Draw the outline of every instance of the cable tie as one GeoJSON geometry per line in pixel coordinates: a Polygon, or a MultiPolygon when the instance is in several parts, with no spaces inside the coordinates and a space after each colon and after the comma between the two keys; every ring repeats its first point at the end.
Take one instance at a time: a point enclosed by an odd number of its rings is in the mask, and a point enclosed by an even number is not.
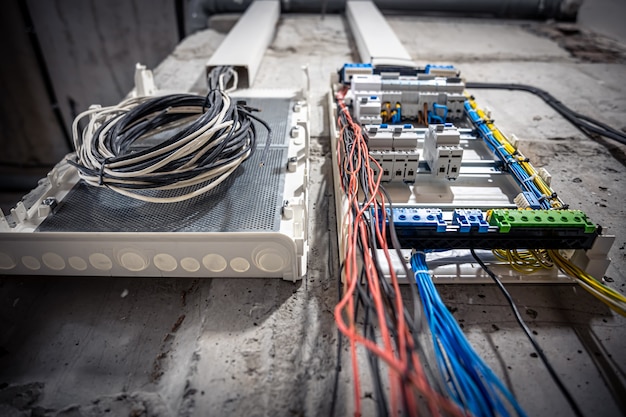
{"type": "MultiPolygon", "coordinates": [[[[499,146],[495,146],[495,149],[498,149],[503,151],[503,155],[504,154],[510,157],[512,155],[508,153],[502,144],[497,145],[499,146]]],[[[496,143],[498,143],[497,141],[496,143]]]]}
{"type": "Polygon", "coordinates": [[[209,97],[210,93],[215,92],[221,93],[221,90],[213,88],[212,88],[208,90],[202,107],[202,113],[206,113],[206,111],[208,108],[210,103],[209,102],[209,97]]]}
{"type": "Polygon", "coordinates": [[[101,187],[104,183],[103,179],[105,166],[109,161],[112,158],[108,157],[110,158],[105,158],[101,164],[99,172],[99,184],[101,187]]]}

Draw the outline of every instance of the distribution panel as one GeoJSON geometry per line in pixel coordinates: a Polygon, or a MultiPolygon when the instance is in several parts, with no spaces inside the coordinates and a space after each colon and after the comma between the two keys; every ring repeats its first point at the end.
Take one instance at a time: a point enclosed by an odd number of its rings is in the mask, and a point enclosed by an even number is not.
{"type": "MultiPolygon", "coordinates": [[[[605,246],[596,244],[610,238],[582,212],[571,210],[551,187],[551,175],[544,169],[535,169],[519,148],[519,141],[515,135],[508,137],[499,130],[488,111],[481,109],[473,98],[464,91],[465,85],[457,69],[450,65],[430,65],[413,68],[378,67],[370,64],[347,64],[339,72],[339,82],[334,92],[348,106],[356,122],[360,123],[371,161],[369,165],[374,178],[384,185],[393,205],[390,215],[401,246],[407,249],[436,250],[470,248],[509,250],[534,248],[551,249],[575,249],[579,251],[573,258],[596,268],[599,262],[584,262],[586,250],[605,246]],[[435,210],[438,227],[424,221],[421,212],[408,214],[407,210],[435,210]]],[[[592,273],[603,274],[605,269],[594,269],[592,273]]]]}

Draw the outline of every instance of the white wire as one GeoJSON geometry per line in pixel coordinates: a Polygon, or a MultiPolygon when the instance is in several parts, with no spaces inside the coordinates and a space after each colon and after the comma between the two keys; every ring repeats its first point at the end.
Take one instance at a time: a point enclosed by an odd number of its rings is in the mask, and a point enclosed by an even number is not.
{"type": "MultiPolygon", "coordinates": [[[[147,153],[128,157],[123,160],[102,165],[101,159],[115,157],[104,144],[105,135],[114,127],[116,122],[136,106],[149,99],[148,97],[131,98],[114,106],[93,108],[79,114],[72,124],[73,141],[76,149],[77,162],[87,168],[103,175],[89,175],[78,170],[80,177],[90,186],[106,187],[118,193],[141,201],[157,203],[168,203],[184,201],[203,194],[213,189],[227,179],[250,154],[250,150],[236,159],[208,171],[204,171],[191,178],[173,183],[155,187],[151,185],[150,190],[175,190],[207,183],[201,187],[178,196],[164,197],[151,196],[117,185],[149,185],[149,182],[142,181],[141,177],[145,178],[164,174],[157,171],[172,162],[188,156],[192,158],[175,172],[188,172],[194,169],[201,158],[224,141],[232,130],[240,128],[240,124],[226,118],[231,101],[226,92],[236,89],[238,80],[237,72],[230,68],[233,76],[233,86],[227,90],[223,90],[224,73],[220,76],[219,80],[223,102],[220,112],[204,126],[171,144],[147,153]],[[120,171],[120,168],[129,167],[164,155],[168,155],[149,166],[138,170],[120,171]],[[83,131],[79,133],[79,122],[86,117],[90,117],[83,131]],[[98,150],[99,156],[90,151],[95,148],[98,150]],[[108,123],[99,133],[97,130],[108,123]]],[[[166,109],[166,113],[190,113],[192,118],[203,113],[204,109],[199,105],[166,109]]],[[[173,124],[182,124],[178,121],[173,124]]]]}
{"type": "Polygon", "coordinates": [[[225,89],[226,86],[224,84],[224,78],[226,74],[221,74],[219,77],[219,83],[220,89],[226,93],[228,93],[236,90],[237,89],[238,81],[238,75],[236,71],[231,67],[229,67],[228,70],[232,75],[233,77],[233,85],[230,89],[225,89]]]}

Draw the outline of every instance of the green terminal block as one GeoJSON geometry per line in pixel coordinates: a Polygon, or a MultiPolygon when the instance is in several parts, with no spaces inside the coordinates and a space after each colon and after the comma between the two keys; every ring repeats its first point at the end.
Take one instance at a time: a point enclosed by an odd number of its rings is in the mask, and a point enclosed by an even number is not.
{"type": "Polygon", "coordinates": [[[507,233],[513,228],[526,228],[530,227],[537,228],[541,227],[570,228],[584,228],[584,233],[592,233],[596,230],[596,226],[588,220],[585,213],[579,210],[520,210],[494,209],[489,211],[488,216],[489,225],[494,226],[498,226],[501,233],[507,233]]]}

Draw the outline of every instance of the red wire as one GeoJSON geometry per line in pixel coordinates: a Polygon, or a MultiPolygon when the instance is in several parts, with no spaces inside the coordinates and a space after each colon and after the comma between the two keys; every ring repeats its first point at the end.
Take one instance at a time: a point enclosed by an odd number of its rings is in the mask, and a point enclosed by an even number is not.
{"type": "Polygon", "coordinates": [[[426,399],[431,415],[441,415],[442,411],[450,415],[459,416],[466,415],[452,401],[436,392],[430,385],[414,348],[413,339],[404,317],[404,307],[397,275],[392,265],[392,255],[386,238],[387,218],[384,196],[380,190],[380,176],[374,180],[373,163],[380,173],[383,168],[369,155],[368,148],[359,125],[353,121],[344,100],[347,87],[337,93],[336,97],[339,108],[337,123],[340,127],[339,138],[336,148],[339,168],[348,177],[346,183],[340,181],[342,190],[347,196],[347,211],[341,233],[345,247],[343,296],[335,308],[335,316],[338,329],[349,339],[354,387],[355,416],[361,416],[360,374],[358,364],[357,347],[361,345],[380,358],[389,367],[390,401],[392,415],[401,410],[399,406],[400,392],[404,393],[409,415],[417,415],[417,392],[426,399]],[[366,338],[357,331],[354,313],[356,288],[362,269],[373,300],[380,330],[380,344],[366,338]],[[370,240],[365,213],[372,209],[375,225],[375,235],[389,268],[391,284],[395,293],[392,305],[387,305],[379,282],[386,277],[379,276],[371,251],[362,251],[361,268],[359,264],[358,237],[364,245],[370,240]],[[385,308],[393,308],[396,312],[397,348],[395,348],[385,314],[385,308]],[[370,199],[363,204],[359,204],[359,174],[364,170],[367,174],[367,188],[370,199]],[[354,142],[348,151],[345,139],[348,129],[354,133],[354,142]],[[342,122],[341,114],[345,115],[346,125],[342,122]]]}

